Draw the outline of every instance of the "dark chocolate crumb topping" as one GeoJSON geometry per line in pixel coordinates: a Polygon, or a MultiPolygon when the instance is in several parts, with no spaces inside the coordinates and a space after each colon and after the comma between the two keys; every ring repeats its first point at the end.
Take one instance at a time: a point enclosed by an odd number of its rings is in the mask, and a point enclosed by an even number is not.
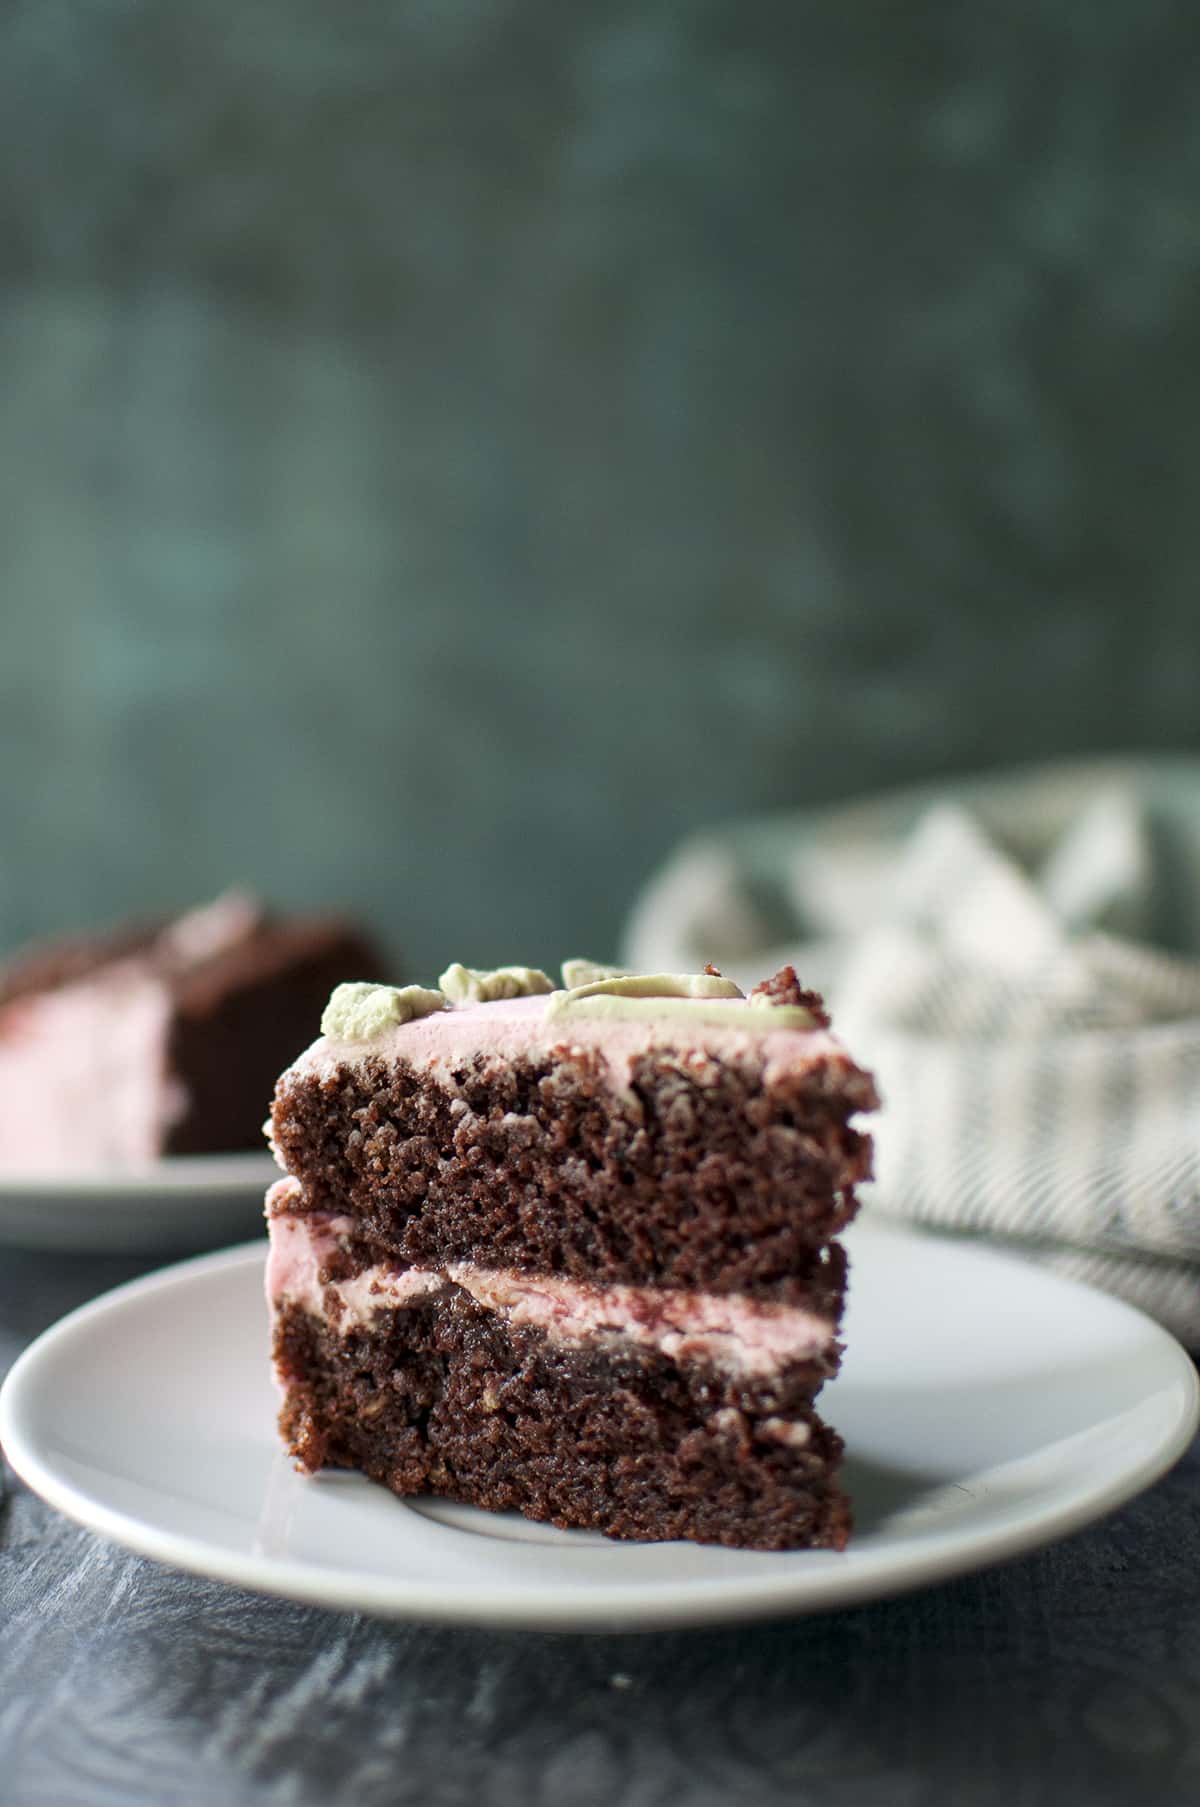
{"type": "Polygon", "coordinates": [[[814,990],[801,985],[793,966],[789,964],[781,968],[770,978],[755,986],[749,995],[751,999],[762,998],[777,1006],[795,1006],[807,1009],[821,1028],[829,1028],[831,1020],[822,996],[814,990]]]}

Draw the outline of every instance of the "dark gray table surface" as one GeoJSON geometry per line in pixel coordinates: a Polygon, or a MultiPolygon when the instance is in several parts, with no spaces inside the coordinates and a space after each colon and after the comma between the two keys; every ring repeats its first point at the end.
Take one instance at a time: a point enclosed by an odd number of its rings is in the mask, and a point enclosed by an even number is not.
{"type": "MultiPolygon", "coordinates": [[[[819,1804],[823,1807],[914,1807],[925,1802],[967,1807],[1092,1806],[1200,1801],[1200,1444],[1168,1478],[1109,1520],[1028,1559],[893,1602],[807,1619],[707,1632],[570,1637],[395,1625],[266,1599],[171,1572],[111,1546],[59,1517],[3,1472],[0,1505],[0,1802],[6,1807],[304,1803],[529,1803],[529,1807],[819,1804]]],[[[0,1252],[0,1369],[55,1316],[154,1262],[0,1252]]]]}

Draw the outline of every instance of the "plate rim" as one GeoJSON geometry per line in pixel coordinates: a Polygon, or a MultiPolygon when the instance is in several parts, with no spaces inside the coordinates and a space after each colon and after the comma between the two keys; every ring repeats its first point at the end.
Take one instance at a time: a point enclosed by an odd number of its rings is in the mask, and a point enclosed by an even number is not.
{"type": "MultiPolygon", "coordinates": [[[[34,1386],[40,1365],[98,1320],[120,1313],[128,1303],[224,1271],[239,1272],[265,1262],[266,1242],[257,1239],[167,1265],[100,1294],[51,1324],[17,1358],[0,1387],[0,1444],[18,1478],[55,1510],[122,1547],[178,1570],[268,1596],[395,1620],[495,1628],[587,1633],[673,1629],[821,1612],[891,1598],[1044,1548],[1114,1511],[1161,1478],[1184,1454],[1200,1425],[1200,1376],[1191,1358],[1172,1335],[1138,1308],[1081,1282],[1042,1270],[1004,1250],[933,1235],[969,1263],[1002,1264],[1130,1316],[1158,1342],[1180,1388],[1177,1416],[1151,1450],[1106,1482],[1069,1490],[1030,1521],[946,1531],[899,1562],[894,1546],[862,1553],[852,1569],[842,1569],[837,1557],[815,1571],[614,1584],[602,1592],[559,1582],[531,1597],[528,1585],[485,1582],[422,1584],[357,1569],[319,1569],[302,1560],[224,1549],[195,1535],[172,1531],[98,1500],[43,1459],[36,1434],[21,1422],[26,1390],[34,1386]]],[[[865,1221],[857,1233],[928,1240],[928,1232],[865,1221]]]]}
{"type": "Polygon", "coordinates": [[[222,1193],[270,1183],[271,1174],[280,1177],[280,1169],[268,1150],[223,1151],[203,1154],[166,1156],[154,1162],[123,1168],[56,1173],[0,1171],[0,1216],[6,1203],[19,1199],[40,1198],[87,1201],[102,1198],[147,1200],[157,1195],[222,1193]]]}

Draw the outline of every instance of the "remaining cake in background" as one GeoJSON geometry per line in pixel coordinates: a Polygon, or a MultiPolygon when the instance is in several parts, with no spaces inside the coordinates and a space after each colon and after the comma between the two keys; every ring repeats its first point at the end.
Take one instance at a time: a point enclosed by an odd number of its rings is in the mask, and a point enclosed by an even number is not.
{"type": "Polygon", "coordinates": [[[123,928],[103,936],[45,944],[18,955],[0,969],[0,1171],[25,1174],[103,1171],[145,1164],[163,1155],[260,1148],[263,1103],[281,1066],[310,1038],[313,1022],[331,988],[349,973],[378,970],[377,956],[360,932],[340,920],[275,917],[249,897],[231,892],[172,921],[123,928]]]}
{"type": "Polygon", "coordinates": [[[449,968],[434,990],[343,984],[329,1001],[320,1038],[279,1079],[272,1114],[272,1144],[285,1175],[268,1194],[268,1281],[283,1436],[302,1467],[355,1467],[402,1495],[424,1492],[630,1539],[682,1538],[752,1548],[843,1547],[849,1528],[849,1506],[836,1481],[841,1441],[815,1414],[814,1397],[837,1366],[846,1259],[833,1238],[856,1211],[855,1184],[869,1173],[869,1143],[851,1120],[877,1103],[872,1082],[832,1036],[820,1001],[787,969],[746,998],[721,975],[639,975],[571,961],[559,990],[538,970],[449,968]]]}

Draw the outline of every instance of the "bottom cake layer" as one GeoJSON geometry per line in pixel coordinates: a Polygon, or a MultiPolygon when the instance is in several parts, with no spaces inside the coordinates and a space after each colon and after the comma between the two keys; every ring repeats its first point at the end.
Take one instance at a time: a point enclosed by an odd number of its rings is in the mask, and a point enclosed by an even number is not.
{"type": "Polygon", "coordinates": [[[437,1293],[339,1330],[296,1303],[282,1304],[275,1317],[274,1361],[285,1394],[279,1426],[295,1458],[310,1471],[326,1465],[357,1469],[401,1495],[434,1493],[492,1510],[514,1509],[533,1519],[635,1540],[685,1539],[746,1549],[844,1548],[851,1524],[848,1503],[835,1483],[842,1442],[811,1410],[811,1382],[798,1384],[794,1397],[714,1369],[680,1364],[644,1346],[575,1347],[550,1340],[541,1329],[514,1325],[483,1309],[469,1293],[448,1281],[437,1293]]]}

